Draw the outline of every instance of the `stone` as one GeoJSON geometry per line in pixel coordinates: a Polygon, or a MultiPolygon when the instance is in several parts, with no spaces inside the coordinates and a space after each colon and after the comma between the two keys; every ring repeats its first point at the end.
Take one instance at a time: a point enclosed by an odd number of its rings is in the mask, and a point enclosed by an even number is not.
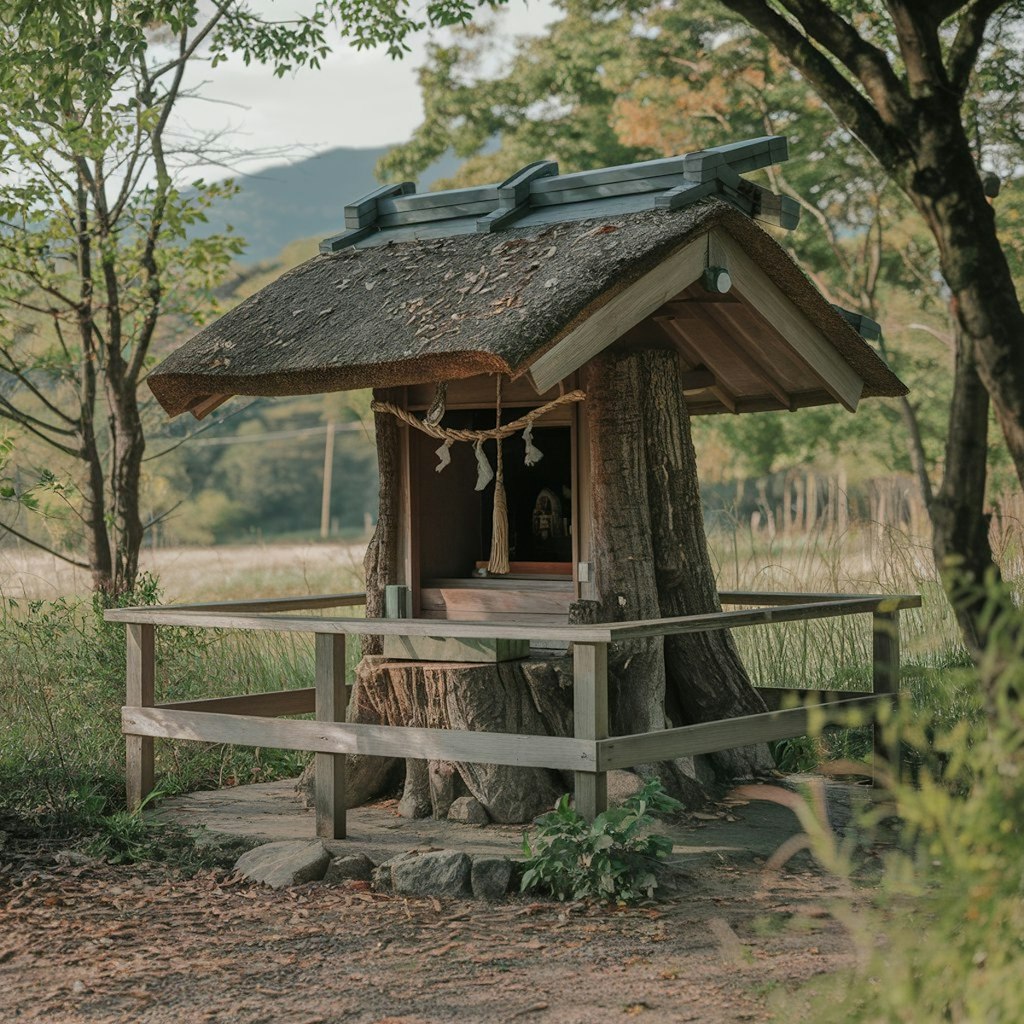
{"type": "Polygon", "coordinates": [[[448,811],[448,819],[457,822],[475,825],[486,825],[490,819],[485,807],[476,799],[470,796],[464,796],[456,799],[452,802],[448,811]]]}
{"type": "Polygon", "coordinates": [[[331,859],[329,853],[320,840],[273,842],[256,847],[238,858],[234,870],[248,880],[279,889],[323,879],[331,859]]]}
{"type": "Polygon", "coordinates": [[[383,892],[392,891],[394,887],[392,869],[402,861],[418,856],[418,851],[412,850],[397,855],[382,863],[371,871],[371,885],[374,890],[383,892]]]}
{"type": "Polygon", "coordinates": [[[350,880],[370,881],[375,867],[374,862],[364,854],[360,854],[337,856],[332,859],[323,878],[324,883],[335,884],[350,880]]]}
{"type": "Polygon", "coordinates": [[[471,859],[463,852],[442,850],[401,859],[392,866],[391,874],[393,887],[396,892],[407,895],[440,895],[456,897],[468,895],[470,888],[471,859]]]}
{"type": "Polygon", "coordinates": [[[504,898],[508,891],[512,876],[513,865],[507,858],[484,856],[473,857],[471,872],[471,889],[475,898],[493,901],[504,898]]]}
{"type": "Polygon", "coordinates": [[[634,772],[623,770],[612,770],[607,773],[608,801],[609,806],[620,806],[630,797],[635,795],[641,791],[645,783],[644,778],[634,772]]]}

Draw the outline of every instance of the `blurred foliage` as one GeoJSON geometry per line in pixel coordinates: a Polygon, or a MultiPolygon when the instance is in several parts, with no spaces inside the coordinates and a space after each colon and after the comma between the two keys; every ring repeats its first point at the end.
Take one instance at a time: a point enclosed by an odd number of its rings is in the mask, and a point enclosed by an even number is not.
{"type": "MultiPolygon", "coordinates": [[[[885,723],[886,742],[901,744],[906,772],[898,779],[888,766],[876,773],[886,788],[882,800],[867,803],[859,833],[839,838],[829,825],[822,783],[804,799],[773,787],[748,787],[742,795],[774,800],[792,808],[805,832],[787,846],[790,851],[807,846],[823,867],[852,882],[846,899],[830,908],[859,944],[861,966],[853,972],[809,985],[799,1001],[779,1000],[790,1015],[798,1005],[812,1005],[811,1015],[794,1018],[819,1024],[942,1021],[958,1024],[1013,1024],[1019,1019],[1024,990],[1024,727],[1020,698],[1024,686],[1024,642],[1017,613],[1006,614],[1007,601],[992,586],[989,610],[998,620],[980,669],[966,661],[911,678],[911,685],[885,723]],[[894,826],[899,843],[886,854],[873,908],[858,910],[854,887],[862,866],[857,851],[865,839],[878,835],[881,827],[891,837],[894,826]]],[[[856,767],[838,762],[831,770],[846,775],[856,767]]],[[[851,716],[847,725],[856,726],[862,717],[851,716]]]]}

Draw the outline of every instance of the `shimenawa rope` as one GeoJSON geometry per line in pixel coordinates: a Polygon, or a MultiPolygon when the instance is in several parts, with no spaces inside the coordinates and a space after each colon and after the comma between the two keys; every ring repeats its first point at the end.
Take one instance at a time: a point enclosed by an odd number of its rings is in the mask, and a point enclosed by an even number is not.
{"type": "Polygon", "coordinates": [[[582,390],[573,390],[527,413],[518,419],[488,430],[476,430],[448,428],[426,423],[412,413],[389,402],[372,402],[371,411],[391,414],[403,422],[428,435],[443,441],[461,441],[474,443],[481,441],[507,437],[519,432],[535,420],[556,408],[566,404],[585,400],[586,396],[582,390]]]}

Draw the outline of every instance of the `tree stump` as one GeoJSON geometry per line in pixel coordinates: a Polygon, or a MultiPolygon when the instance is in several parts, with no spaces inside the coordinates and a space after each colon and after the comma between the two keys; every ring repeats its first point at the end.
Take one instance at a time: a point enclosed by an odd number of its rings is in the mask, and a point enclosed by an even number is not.
{"type": "MultiPolygon", "coordinates": [[[[360,663],[348,713],[348,721],[470,731],[562,736],[572,734],[572,666],[570,657],[532,658],[496,664],[477,664],[389,661],[379,656],[366,656],[360,663]]],[[[400,812],[409,817],[446,817],[452,802],[460,796],[474,796],[485,808],[493,821],[512,824],[527,821],[548,809],[571,785],[571,774],[545,769],[408,759],[405,763],[405,780],[400,812]]],[[[378,794],[387,781],[387,767],[381,758],[351,757],[349,761],[349,800],[352,807],[378,794]]]]}

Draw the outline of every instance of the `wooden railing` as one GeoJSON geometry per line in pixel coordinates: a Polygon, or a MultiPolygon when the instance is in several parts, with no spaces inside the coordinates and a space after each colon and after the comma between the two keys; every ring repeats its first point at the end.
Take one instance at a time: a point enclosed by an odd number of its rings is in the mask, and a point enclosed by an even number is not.
{"type": "MultiPolygon", "coordinates": [[[[606,807],[608,770],[804,735],[812,724],[838,720],[849,710],[892,700],[899,688],[899,611],[921,605],[918,596],[721,593],[722,604],[757,604],[761,607],[665,619],[600,624],[539,626],[495,620],[483,623],[430,619],[377,619],[307,616],[296,612],[363,605],[365,594],[344,594],[193,605],[114,609],[105,613],[106,620],[125,623],[127,632],[127,690],[121,719],[127,747],[127,789],[129,805],[136,808],[154,788],[153,740],[163,738],[301,750],[316,754],[315,808],[318,836],[343,839],[345,832],[345,754],[450,760],[574,771],[576,807],[590,819],[606,807]],[[873,642],[872,690],[839,699],[729,719],[628,736],[609,736],[607,646],[618,641],[859,614],[871,615],[873,642]],[[574,689],[574,735],[569,737],[505,734],[345,723],[345,637],[358,634],[461,637],[479,637],[483,631],[488,637],[569,642],[572,646],[574,689]],[[155,702],[155,628],[162,625],[241,630],[312,633],[315,637],[314,687],[162,704],[155,702]],[[315,721],[284,720],[275,716],[314,713],[315,721]]],[[[883,752],[877,724],[874,750],[883,752]]]]}

